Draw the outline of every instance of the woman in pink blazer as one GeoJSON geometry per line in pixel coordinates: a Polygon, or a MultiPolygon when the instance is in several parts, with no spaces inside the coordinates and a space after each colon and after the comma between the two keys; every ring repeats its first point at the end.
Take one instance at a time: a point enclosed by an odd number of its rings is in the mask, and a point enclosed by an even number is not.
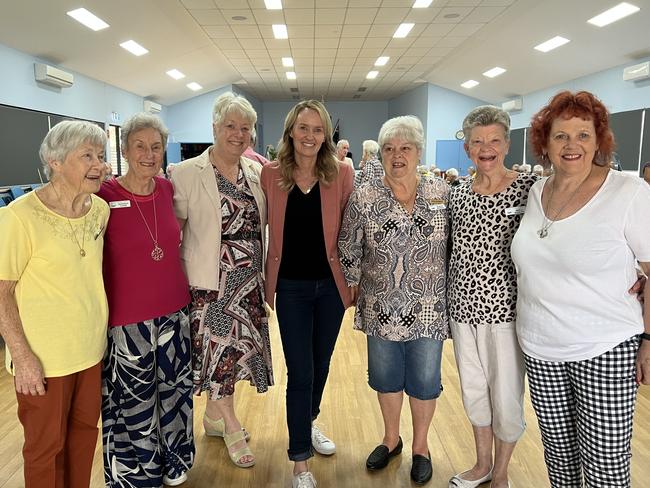
{"type": "Polygon", "coordinates": [[[269,234],[269,247],[266,265],[265,301],[273,308],[275,302],[288,375],[286,403],[289,438],[289,459],[294,462],[293,488],[308,488],[316,485],[313,475],[308,470],[307,461],[313,454],[312,448],[325,456],[335,453],[335,445],[313,423],[317,416],[329,369],[329,365],[345,310],[353,301],[352,291],[346,285],[339,261],[337,242],[342,215],[353,187],[353,169],[347,165],[340,165],[336,159],[329,113],[320,102],[311,100],[298,103],[287,115],[277,162],[262,169],[261,185],[267,199],[269,234]]]}

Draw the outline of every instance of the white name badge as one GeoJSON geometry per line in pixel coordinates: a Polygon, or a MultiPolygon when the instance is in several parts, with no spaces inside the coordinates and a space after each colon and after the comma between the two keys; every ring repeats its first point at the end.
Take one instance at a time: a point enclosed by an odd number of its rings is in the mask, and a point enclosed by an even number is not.
{"type": "Polygon", "coordinates": [[[519,207],[514,207],[506,208],[504,213],[508,216],[519,215],[524,214],[526,207],[524,206],[517,206],[519,207]]]}
{"type": "Polygon", "coordinates": [[[124,200],[120,201],[113,201],[109,202],[109,206],[111,209],[116,208],[126,208],[131,207],[131,203],[130,200],[124,200]]]}
{"type": "Polygon", "coordinates": [[[429,209],[432,210],[443,210],[447,207],[446,206],[445,204],[431,204],[433,205],[429,205],[429,209]]]}

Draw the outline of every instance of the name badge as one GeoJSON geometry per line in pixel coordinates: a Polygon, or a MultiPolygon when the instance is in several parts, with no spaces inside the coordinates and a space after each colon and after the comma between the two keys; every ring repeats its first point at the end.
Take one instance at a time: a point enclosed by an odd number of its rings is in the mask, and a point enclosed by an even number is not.
{"type": "Polygon", "coordinates": [[[430,210],[444,210],[446,207],[447,206],[443,203],[438,203],[434,204],[430,204],[429,207],[430,210]]]}
{"type": "Polygon", "coordinates": [[[109,202],[109,206],[111,209],[118,208],[126,208],[131,207],[131,203],[130,200],[124,200],[120,201],[113,201],[109,202]]]}
{"type": "Polygon", "coordinates": [[[526,207],[524,206],[517,206],[519,207],[514,207],[506,208],[505,211],[506,216],[508,216],[519,215],[524,214],[526,207]]]}

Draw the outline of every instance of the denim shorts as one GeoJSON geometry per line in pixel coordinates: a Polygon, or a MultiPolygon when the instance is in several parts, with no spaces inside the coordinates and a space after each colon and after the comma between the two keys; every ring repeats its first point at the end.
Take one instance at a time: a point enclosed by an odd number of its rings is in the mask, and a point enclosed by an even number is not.
{"type": "Polygon", "coordinates": [[[379,393],[392,393],[404,391],[408,396],[421,400],[429,400],[438,398],[442,392],[441,375],[441,360],[443,341],[430,338],[424,338],[408,341],[392,341],[367,335],[368,359],[368,383],[371,388],[379,393]]]}

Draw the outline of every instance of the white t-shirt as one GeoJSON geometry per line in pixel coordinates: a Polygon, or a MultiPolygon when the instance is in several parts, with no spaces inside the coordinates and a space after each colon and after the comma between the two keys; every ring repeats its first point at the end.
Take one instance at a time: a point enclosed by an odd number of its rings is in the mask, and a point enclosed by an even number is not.
{"type": "Polygon", "coordinates": [[[584,207],[570,217],[554,222],[543,239],[537,235],[544,221],[541,200],[541,192],[547,179],[538,182],[531,188],[526,211],[512,244],[511,254],[517,270],[518,297],[517,304],[517,332],[522,349],[528,356],[547,361],[576,361],[596,357],[644,330],[641,303],[627,292],[637,279],[635,268],[636,261],[650,262],[650,186],[642,179],[611,170],[601,188],[584,207]]]}

